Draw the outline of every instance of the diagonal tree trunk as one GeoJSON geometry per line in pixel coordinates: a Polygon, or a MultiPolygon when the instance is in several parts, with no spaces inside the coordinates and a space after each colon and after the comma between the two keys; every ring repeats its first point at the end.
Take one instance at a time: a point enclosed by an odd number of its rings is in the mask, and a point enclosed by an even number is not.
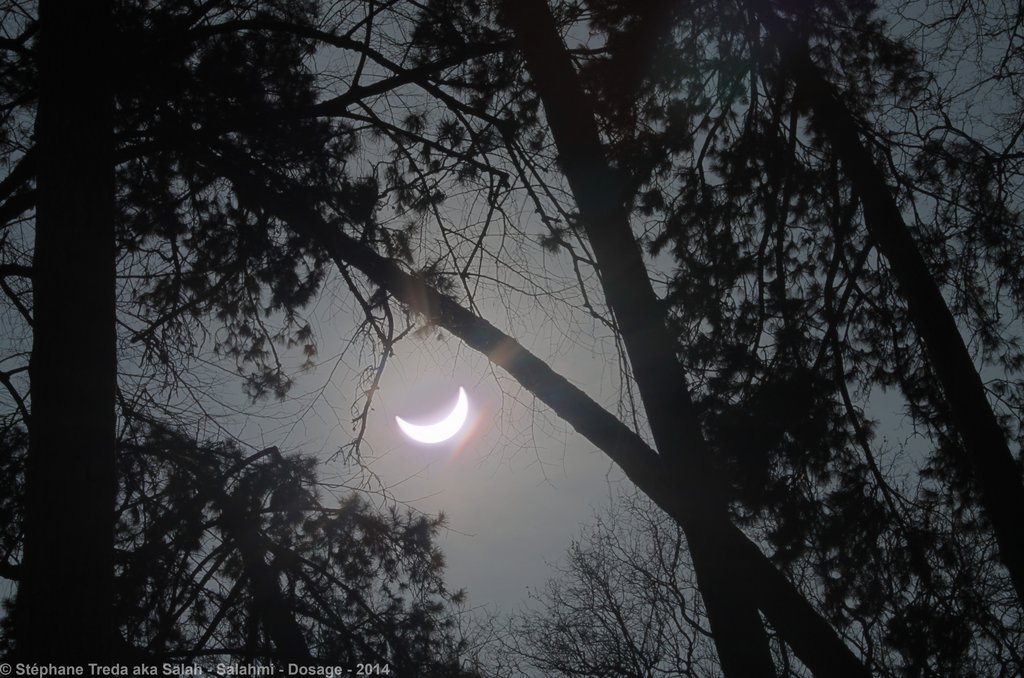
{"type": "Polygon", "coordinates": [[[739,572],[740,581],[728,582],[734,587],[743,585],[757,607],[808,667],[820,676],[866,676],[871,675],[820,614],[746,536],[729,521],[713,522],[712,516],[702,514],[682,489],[674,470],[634,432],[513,339],[468,310],[324,222],[314,213],[303,217],[292,211],[287,221],[298,231],[311,234],[340,266],[354,266],[401,301],[456,336],[501,367],[622,468],[628,477],[681,525],[699,525],[695,538],[711,541],[739,572]]]}
{"type": "Polygon", "coordinates": [[[801,659],[818,676],[867,676],[871,674],[809,602],[737,527],[725,518],[707,513],[684,488],[696,480],[680,479],[678,468],[651,449],[638,435],[513,339],[459,304],[325,221],[317,211],[276,189],[267,174],[241,156],[227,160],[209,156],[208,161],[233,184],[237,194],[249,204],[261,207],[317,243],[340,268],[353,267],[405,304],[464,341],[508,373],[614,461],[637,486],[680,524],[694,526],[694,539],[700,541],[698,548],[715,549],[740,578],[726,584],[744,591],[801,659]]]}
{"type": "Polygon", "coordinates": [[[914,325],[925,346],[931,366],[939,380],[963,444],[965,466],[972,469],[978,485],[982,505],[996,535],[1000,553],[1020,601],[1024,602],[1024,482],[1005,435],[987,398],[985,388],[952,315],[903,218],[891,188],[860,137],[857,120],[842,103],[835,88],[812,61],[805,42],[795,37],[776,14],[758,5],[756,13],[787,67],[787,72],[809,102],[816,122],[824,129],[863,205],[867,231],[891,266],[914,325]]]}
{"type": "Polygon", "coordinates": [[[33,344],[30,364],[31,408],[23,568],[13,617],[16,655],[20,661],[62,664],[110,663],[115,629],[113,618],[113,538],[115,493],[115,392],[116,380],[113,103],[109,72],[111,3],[63,3],[45,0],[40,3],[39,58],[39,96],[36,130],[37,205],[33,275],[33,344]]]}

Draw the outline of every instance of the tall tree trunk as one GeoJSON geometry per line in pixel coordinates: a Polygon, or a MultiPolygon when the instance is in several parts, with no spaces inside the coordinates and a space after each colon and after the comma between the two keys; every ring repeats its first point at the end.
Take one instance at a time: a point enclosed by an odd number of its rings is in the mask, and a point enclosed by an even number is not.
{"type": "Polygon", "coordinates": [[[1019,600],[1024,603],[1024,485],[1018,467],[986,394],[986,390],[955,321],[904,220],[890,186],[859,135],[859,124],[811,58],[805,42],[791,33],[779,17],[769,9],[758,6],[757,14],[780,53],[789,74],[810,104],[815,120],[825,131],[863,205],[866,229],[893,271],[917,332],[923,340],[931,367],[938,378],[966,453],[965,465],[972,470],[979,486],[981,503],[995,533],[1002,561],[1006,565],[1019,600]]]}
{"type": "Polygon", "coordinates": [[[638,435],[513,339],[481,318],[328,223],[315,209],[294,199],[287,191],[277,190],[266,174],[242,156],[229,159],[208,157],[215,170],[232,182],[236,192],[247,204],[262,207],[300,233],[316,241],[341,269],[351,265],[411,308],[459,338],[506,371],[582,435],[609,456],[640,489],[682,526],[689,525],[701,550],[716,550],[724,566],[722,579],[711,579],[708,587],[729,586],[734,594],[741,588],[801,659],[816,675],[868,677],[870,672],[808,601],[736,526],[721,512],[707,512],[686,489],[692,481],[680,481],[677,469],[667,467],[665,457],[654,452],[638,435]]]}
{"type": "Polygon", "coordinates": [[[632,232],[622,183],[609,165],[600,140],[595,116],[570,60],[545,0],[510,0],[502,4],[504,14],[517,37],[541,99],[563,169],[573,193],[599,270],[606,301],[616,319],[659,453],[685,501],[692,505],[683,524],[700,588],[723,669],[728,676],[775,675],[767,636],[751,592],[735,558],[731,556],[718,536],[728,521],[726,495],[715,473],[688,390],[686,378],[648,276],[640,248],[632,232]]]}
{"type": "Polygon", "coordinates": [[[31,409],[23,567],[14,616],[15,650],[20,660],[64,664],[110,661],[115,628],[113,617],[113,533],[115,494],[115,399],[116,373],[113,137],[113,100],[110,82],[111,6],[110,2],[70,3],[41,0],[38,44],[39,98],[36,126],[37,199],[33,287],[33,345],[30,363],[31,409]]]}

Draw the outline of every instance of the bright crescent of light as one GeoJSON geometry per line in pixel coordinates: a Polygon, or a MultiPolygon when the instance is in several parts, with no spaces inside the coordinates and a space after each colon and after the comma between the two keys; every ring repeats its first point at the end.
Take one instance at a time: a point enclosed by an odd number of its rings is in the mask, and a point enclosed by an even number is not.
{"type": "Polygon", "coordinates": [[[468,414],[468,398],[464,389],[460,386],[458,398],[455,406],[451,412],[441,420],[435,423],[426,425],[418,425],[412,424],[397,416],[395,418],[397,425],[410,438],[418,442],[428,444],[434,444],[446,441],[458,433],[466,421],[468,414]]]}

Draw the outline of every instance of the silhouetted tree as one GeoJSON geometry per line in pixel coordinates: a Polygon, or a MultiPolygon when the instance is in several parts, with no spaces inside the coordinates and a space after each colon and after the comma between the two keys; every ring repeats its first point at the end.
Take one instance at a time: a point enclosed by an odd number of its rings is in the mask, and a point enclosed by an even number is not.
{"type": "Polygon", "coordinates": [[[282,455],[275,447],[249,454],[231,444],[204,445],[167,430],[144,426],[123,445],[120,471],[124,487],[118,512],[117,621],[136,660],[201,662],[207,657],[232,657],[237,660],[354,666],[358,663],[386,664],[392,673],[457,676],[462,641],[453,631],[461,592],[449,593],[443,581],[443,558],[433,541],[444,520],[391,511],[379,512],[353,494],[334,502],[322,502],[316,474],[316,460],[282,455]]]}
{"type": "MultiPolygon", "coordinates": [[[[707,621],[681,528],[641,496],[622,496],[570,545],[564,563],[556,565],[554,578],[534,594],[527,610],[512,615],[507,632],[485,649],[493,664],[514,666],[528,675],[531,666],[547,675],[593,675],[694,676],[719,675],[707,621]]],[[[964,609],[965,616],[939,620],[936,611],[955,607],[964,596],[964,591],[946,591],[951,600],[905,605],[899,600],[911,593],[900,574],[899,552],[891,552],[886,567],[875,579],[892,599],[891,609],[864,603],[855,584],[844,613],[865,630],[859,642],[877,675],[898,675],[919,657],[928,657],[911,670],[919,674],[1013,675],[1015,663],[1004,658],[1009,648],[997,649],[1000,644],[1016,642],[1011,636],[965,639],[968,629],[998,626],[978,623],[985,615],[979,610],[964,609]],[[908,628],[910,619],[923,628],[908,628]]],[[[807,676],[806,670],[781,643],[774,657],[780,676],[807,676]]],[[[945,576],[966,582],[973,578],[971,568],[977,564],[951,561],[945,576]]],[[[814,577],[814,565],[797,569],[799,576],[814,577]]],[[[978,548],[971,541],[966,549],[978,548]]]]}
{"type": "Polygon", "coordinates": [[[569,545],[564,563],[556,566],[554,578],[532,596],[527,610],[515,615],[503,646],[494,649],[520,664],[525,673],[531,666],[547,675],[630,676],[719,676],[714,647],[681,527],[641,496],[620,497],[569,545]]]}
{"type": "MultiPolygon", "coordinates": [[[[1019,124],[1008,114],[995,142],[975,136],[962,101],[938,84],[924,59],[868,1],[795,7],[771,2],[524,2],[441,2],[318,6],[314,3],[119,4],[116,145],[122,356],[140,366],[121,411],[172,414],[161,396],[186,381],[205,341],[243,377],[253,397],[286,396],[290,379],[279,352],[291,347],[315,356],[316,338],[302,314],[335,269],[352,295],[378,356],[360,400],[362,423],[407,309],[489,357],[604,452],[683,530],[721,668],[728,675],[767,675],[801,665],[817,675],[991,673],[1020,670],[1022,472],[1010,442],[1020,440],[1019,251],[1019,124]],[[619,350],[623,404],[614,416],[483,317],[487,297],[549,298],[611,334],[619,350]],[[882,389],[893,389],[924,438],[904,455],[881,446],[867,414],[882,389]],[[541,261],[567,266],[576,291],[551,284],[541,261]],[[519,221],[523,201],[532,206],[537,223],[519,221]]],[[[255,490],[215,509],[266,637],[281,656],[303,656],[313,644],[266,560],[265,536],[242,529],[261,493],[255,490]]],[[[0,187],[9,224],[34,205],[32,148],[12,123],[32,101],[31,18],[7,46],[8,145],[19,157],[0,187]]],[[[23,234],[4,242],[4,292],[21,315],[28,309],[18,278],[32,239],[23,234]]],[[[978,12],[1009,44],[994,70],[964,77],[1019,84],[1012,18],[978,12]]],[[[14,410],[27,410],[11,371],[4,377],[14,410]]]]}
{"type": "Polygon", "coordinates": [[[444,590],[441,558],[432,541],[440,522],[396,513],[378,515],[354,498],[335,509],[318,504],[313,464],[265,453],[246,458],[234,446],[201,446],[169,431],[183,415],[159,403],[173,389],[189,385],[186,375],[210,316],[225,328],[213,348],[235,363],[253,398],[287,393],[289,377],[276,359],[276,343],[299,344],[310,359],[316,348],[298,314],[322,283],[324,258],[300,238],[239,207],[193,159],[192,125],[239,127],[250,132],[230,137],[246,154],[287,171],[357,222],[368,220],[376,190],[369,183],[334,183],[353,147],[344,129],[305,118],[267,123],[275,104],[313,105],[313,81],[302,65],[313,44],[297,34],[313,17],[313,5],[247,6],[124,3],[101,11],[85,4],[66,14],[44,7],[38,19],[14,4],[6,28],[22,27],[24,34],[6,46],[17,58],[7,61],[5,140],[16,166],[4,183],[8,221],[3,255],[16,259],[33,252],[31,270],[20,261],[6,265],[5,278],[32,273],[31,297],[15,285],[2,287],[33,338],[29,400],[16,382],[19,367],[4,372],[4,383],[17,410],[5,428],[5,512],[10,516],[3,574],[18,582],[18,599],[7,625],[15,656],[24,661],[72,664],[226,656],[280,662],[386,662],[394,672],[459,675],[459,640],[450,627],[458,596],[444,590]],[[20,121],[39,97],[34,146],[20,121]],[[21,229],[23,214],[35,208],[35,228],[21,229]],[[121,429],[115,480],[115,420],[121,429]],[[269,454],[277,463],[257,463],[269,454]]]}
{"type": "Polygon", "coordinates": [[[78,4],[70,8],[44,0],[39,7],[39,26],[35,49],[38,73],[34,151],[36,210],[32,263],[32,355],[29,365],[31,404],[26,480],[25,517],[15,627],[17,657],[23,661],[74,664],[111,661],[113,636],[113,516],[115,492],[115,386],[116,382],[113,95],[111,73],[112,3],[78,4]]]}
{"type": "MultiPolygon", "coordinates": [[[[613,2],[560,6],[551,16],[540,3],[518,3],[507,9],[534,83],[514,81],[506,98],[471,70],[457,84],[477,83],[466,116],[495,99],[494,107],[544,105],[558,166],[575,199],[557,221],[558,200],[533,188],[538,210],[553,225],[550,243],[561,248],[575,238],[574,262],[595,266],[626,348],[651,430],[663,456],[682,448],[700,454],[701,443],[667,445],[660,437],[686,428],[687,394],[667,395],[684,383],[680,377],[658,390],[672,362],[656,338],[664,311],[643,300],[651,296],[621,209],[647,219],[655,249],[671,243],[681,269],[669,287],[670,320],[687,373],[696,373],[699,425],[733,485],[734,507],[745,522],[763,521],[782,565],[811,552],[824,588],[822,607],[842,631],[887,620],[880,638],[865,637],[862,651],[870,658],[877,639],[899,648],[910,670],[949,672],[971,653],[987,654],[969,639],[994,636],[1005,667],[1020,660],[1011,648],[1019,634],[1019,602],[980,592],[1001,589],[1008,581],[988,564],[986,539],[965,539],[928,516],[938,506],[955,523],[977,534],[976,498],[999,538],[999,552],[1013,583],[1020,511],[1020,470],[1005,442],[946,304],[892,209],[894,191],[854,134],[866,129],[894,167],[915,148],[889,141],[897,134],[874,101],[883,93],[943,121],[927,89],[927,73],[906,44],[888,34],[869,4],[823,6],[777,19],[772,6],[689,5],[668,18],[656,2],[637,8],[613,2]],[[944,489],[922,488],[919,504],[887,478],[872,449],[870,426],[851,395],[849,362],[856,365],[854,394],[898,385],[914,417],[934,432],[937,447],[926,483],[939,474],[944,489]],[[584,21],[608,43],[571,52],[587,90],[576,87],[569,57],[547,25],[560,20],[563,28],[584,21]],[[841,92],[791,58],[800,41],[783,26],[787,20],[812,37],[818,53],[850,91],[841,92]],[[880,231],[878,201],[889,201],[888,225],[902,242],[895,251],[880,231]],[[650,66],[646,83],[622,78],[639,60],[650,66]],[[975,425],[987,426],[991,444],[970,448],[975,425]],[[675,19],[686,31],[656,30],[675,19]],[[676,416],[658,421],[661,407],[676,416]],[[987,606],[1007,610],[989,617],[987,606]]],[[[990,216],[983,279],[999,280],[992,303],[966,303],[963,322],[978,329],[982,340],[1018,356],[1012,323],[1001,340],[993,316],[1019,317],[1019,305],[997,291],[1015,286],[1002,238],[1014,242],[1020,230],[1003,153],[1001,175],[983,169],[1002,157],[980,149],[982,161],[950,178],[973,186],[953,212],[982,209],[990,216]]],[[[758,582],[749,593],[805,663],[820,674],[835,674],[838,656],[825,631],[807,643],[820,622],[809,615],[798,623],[773,592],[784,588],[758,582]]],[[[458,13],[449,6],[424,11],[423,34],[441,53],[476,7],[458,13]]],[[[477,346],[469,322],[420,304],[427,315],[477,346]]],[[[532,163],[523,155],[525,187],[553,164],[532,163]]],[[[707,483],[692,494],[714,493],[714,472],[692,474],[707,483]]],[[[908,184],[927,199],[935,174],[908,184]]],[[[937,241],[947,247],[952,237],[980,247],[954,230],[937,241]]],[[[507,150],[515,159],[517,142],[506,130],[507,150]]],[[[656,497],[656,484],[631,476],[656,497]]],[[[930,150],[916,157],[934,171],[930,150]]],[[[530,151],[545,149],[545,140],[533,138],[530,151]]],[[[480,346],[492,350],[504,340],[498,337],[480,346]]],[[[1001,379],[1001,392],[1019,388],[1001,379]]],[[[351,245],[335,244],[342,259],[351,245]]],[[[757,643],[734,641],[749,652],[757,643]]],[[[938,211],[936,225],[950,219],[938,211]]]]}

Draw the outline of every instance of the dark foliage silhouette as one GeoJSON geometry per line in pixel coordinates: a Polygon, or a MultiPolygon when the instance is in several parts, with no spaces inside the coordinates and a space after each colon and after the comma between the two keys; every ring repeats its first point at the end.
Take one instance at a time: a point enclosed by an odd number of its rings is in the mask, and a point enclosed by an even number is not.
{"type": "MultiPolygon", "coordinates": [[[[94,88],[46,58],[47,15],[9,2],[2,80],[7,174],[1,183],[3,290],[15,329],[32,338],[31,399],[25,388],[25,343],[13,330],[6,372],[11,460],[29,432],[24,538],[11,533],[6,566],[30,600],[57,574],[31,565],[34,549],[70,547],[68,522],[47,528],[35,522],[54,497],[82,502],[95,524],[74,534],[94,547],[89,571],[63,561],[66,572],[108,580],[72,605],[68,625],[83,625],[86,608],[103,604],[111,619],[90,628],[107,638],[67,652],[107,653],[111,625],[140,624],[142,636],[121,635],[132,651],[199,653],[217,647],[268,657],[340,657],[389,651],[409,667],[428,661],[425,648],[450,635],[438,620],[446,595],[422,568],[434,557],[411,537],[435,528],[402,516],[368,518],[356,502],[326,523],[309,463],[267,452],[248,463],[239,448],[180,437],[194,411],[169,404],[182,391],[198,409],[212,394],[191,375],[210,355],[242,380],[251,399],[288,397],[293,378],[286,355],[314,362],[319,342],[308,315],[334,283],[352,300],[375,357],[354,400],[355,434],[338,453],[357,461],[372,398],[395,343],[415,329],[414,313],[487,356],[602,451],[680,528],[703,611],[691,624],[708,632],[725,675],[1009,675],[1020,673],[1024,555],[1021,443],[1020,123],[1019,12],[926,2],[914,9],[866,2],[587,2],[206,3],[116,3],[108,15],[84,11],[117,48],[118,60],[94,88]],[[622,397],[618,416],[607,411],[492,321],[491,299],[550,303],[560,319],[582,317],[613,338],[622,397]],[[337,557],[304,540],[304,529],[343,535],[345,510],[377,524],[410,551],[389,565],[373,540],[349,546],[375,563],[366,570],[408,576],[435,600],[417,613],[402,598],[368,613],[355,598],[330,617],[347,584],[337,557]],[[47,375],[96,410],[92,422],[121,423],[116,534],[112,481],[36,490],[34,467],[55,450],[81,450],[92,474],[113,477],[113,428],[88,443],[47,395],[47,375]],[[77,103],[98,109],[80,117],[96,128],[83,152],[48,127],[55,86],[68,116],[77,103]],[[877,420],[900,414],[917,434],[894,445],[876,432],[877,420]],[[53,206],[75,209],[111,239],[88,238],[53,206]],[[47,296],[47,288],[73,272],[83,298],[47,296]],[[126,582],[153,604],[135,611],[115,593],[126,582]],[[81,345],[96,361],[65,350],[68,331],[89,326],[81,345]],[[48,242],[60,242],[78,269],[46,262],[48,242]],[[167,492],[143,519],[126,508],[167,492]],[[76,207],[61,198],[86,186],[93,202],[76,207]],[[166,568],[202,552],[206,569],[166,568]],[[85,387],[117,378],[118,393],[94,394],[85,387]],[[373,634],[346,639],[345,630],[374,620],[373,634]],[[46,174],[60,164],[77,172],[78,180],[46,174]],[[571,272],[555,284],[555,264],[571,272]]],[[[46,637],[14,610],[12,637],[46,637]]],[[[455,652],[431,656],[441,671],[453,667],[455,652]]],[[[20,483],[16,463],[4,477],[20,483]]]]}

